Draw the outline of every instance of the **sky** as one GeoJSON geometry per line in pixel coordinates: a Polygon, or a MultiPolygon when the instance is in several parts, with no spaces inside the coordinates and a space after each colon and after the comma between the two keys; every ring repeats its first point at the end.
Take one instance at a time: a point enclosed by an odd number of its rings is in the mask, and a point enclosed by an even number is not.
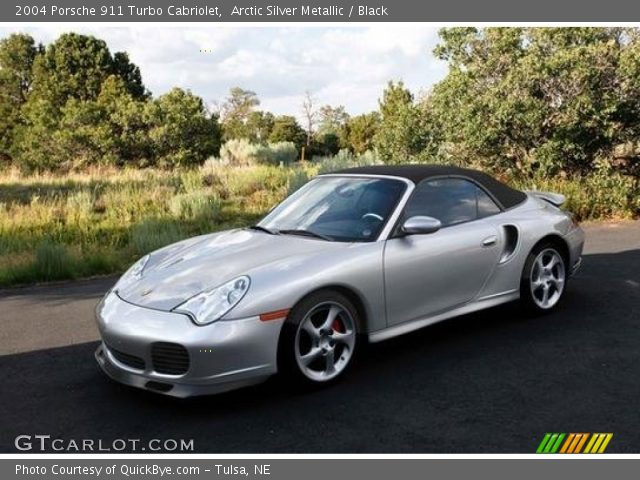
{"type": "Polygon", "coordinates": [[[310,91],[318,104],[344,105],[348,112],[355,115],[377,109],[379,98],[388,80],[401,80],[416,94],[426,90],[446,74],[446,65],[433,57],[431,52],[437,41],[437,29],[418,25],[349,27],[270,27],[137,25],[128,27],[99,25],[75,26],[60,24],[48,24],[39,26],[0,27],[0,37],[19,31],[31,34],[37,42],[50,43],[62,33],[70,31],[93,35],[106,41],[111,51],[127,51],[132,61],[140,67],[144,82],[154,95],[160,95],[175,86],[185,88],[202,97],[208,105],[223,101],[230,88],[236,86],[256,92],[261,101],[260,108],[279,114],[290,114],[300,117],[302,101],[305,91],[310,91]]]}

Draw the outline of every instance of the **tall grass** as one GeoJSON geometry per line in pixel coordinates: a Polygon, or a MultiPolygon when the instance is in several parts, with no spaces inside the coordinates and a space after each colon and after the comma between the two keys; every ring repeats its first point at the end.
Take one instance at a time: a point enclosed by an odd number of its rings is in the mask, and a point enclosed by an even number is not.
{"type": "MultiPolygon", "coordinates": [[[[82,277],[123,271],[135,259],[153,250],[190,236],[248,225],[256,221],[277,202],[300,187],[319,172],[326,172],[354,166],[379,163],[372,153],[356,156],[343,152],[335,157],[318,159],[291,167],[263,165],[242,167],[225,166],[214,160],[208,161],[200,168],[178,171],[99,168],[63,176],[44,174],[24,175],[14,169],[0,173],[0,286],[82,277]]],[[[640,213],[640,193],[637,180],[603,168],[589,176],[572,178],[546,177],[523,178],[508,176],[501,178],[519,188],[556,191],[567,196],[567,207],[581,219],[632,218],[640,213]]]]}
{"type": "Polygon", "coordinates": [[[146,253],[189,236],[251,224],[286,195],[290,176],[299,169],[262,166],[235,168],[210,163],[201,168],[181,171],[95,169],[62,177],[51,174],[24,175],[14,170],[0,174],[0,286],[72,278],[123,271],[133,260],[146,253]]]}
{"type": "Polygon", "coordinates": [[[55,280],[72,277],[74,273],[74,262],[66,246],[46,240],[42,242],[37,246],[35,254],[34,271],[39,277],[45,280],[55,280]]]}
{"type": "Polygon", "coordinates": [[[175,223],[170,221],[158,219],[147,219],[137,224],[131,229],[130,236],[130,244],[134,252],[140,256],[162,247],[180,240],[184,235],[179,226],[175,223]]]}
{"type": "Polygon", "coordinates": [[[195,220],[210,217],[214,217],[218,215],[222,206],[218,195],[210,195],[204,192],[189,192],[191,193],[178,194],[169,200],[169,210],[173,217],[188,220],[195,220]]]}

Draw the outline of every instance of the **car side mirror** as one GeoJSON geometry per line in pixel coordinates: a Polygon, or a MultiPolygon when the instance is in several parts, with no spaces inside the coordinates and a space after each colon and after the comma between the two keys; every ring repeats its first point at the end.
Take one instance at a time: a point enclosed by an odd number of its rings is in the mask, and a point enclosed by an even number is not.
{"type": "Polygon", "coordinates": [[[430,234],[438,231],[442,226],[440,220],[427,216],[413,216],[404,221],[401,228],[401,232],[406,235],[423,234],[430,234]]]}

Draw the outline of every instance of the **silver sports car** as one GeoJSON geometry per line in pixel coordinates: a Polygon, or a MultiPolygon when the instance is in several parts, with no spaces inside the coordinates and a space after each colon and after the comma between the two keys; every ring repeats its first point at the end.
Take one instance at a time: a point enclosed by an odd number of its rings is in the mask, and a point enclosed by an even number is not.
{"type": "Polygon", "coordinates": [[[121,383],[178,397],[220,392],[260,382],[278,371],[302,383],[322,384],[340,377],[351,365],[363,342],[376,342],[416,330],[439,321],[518,299],[528,310],[543,313],[558,306],[570,276],[580,266],[584,234],[571,215],[559,208],[565,198],[555,193],[517,191],[483,173],[472,170],[442,166],[409,165],[354,168],[318,176],[280,203],[255,226],[196,237],[159,249],[136,262],[98,304],[96,315],[102,341],[94,356],[106,374],[121,383]]]}

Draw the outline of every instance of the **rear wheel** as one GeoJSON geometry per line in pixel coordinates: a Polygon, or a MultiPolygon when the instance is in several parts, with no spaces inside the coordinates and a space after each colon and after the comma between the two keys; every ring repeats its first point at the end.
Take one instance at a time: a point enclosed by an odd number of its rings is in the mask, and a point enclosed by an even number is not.
{"type": "Polygon", "coordinates": [[[352,363],[357,343],[359,320],[357,310],[351,301],[341,293],[331,290],[327,290],[314,293],[306,298],[293,308],[283,328],[279,348],[279,367],[282,372],[300,382],[310,385],[328,383],[342,376],[352,363]]]}
{"type": "Polygon", "coordinates": [[[527,258],[521,281],[521,300],[530,311],[537,312],[548,312],[555,308],[561,300],[565,290],[567,279],[565,259],[556,246],[551,243],[544,243],[534,248],[527,258]]]}

